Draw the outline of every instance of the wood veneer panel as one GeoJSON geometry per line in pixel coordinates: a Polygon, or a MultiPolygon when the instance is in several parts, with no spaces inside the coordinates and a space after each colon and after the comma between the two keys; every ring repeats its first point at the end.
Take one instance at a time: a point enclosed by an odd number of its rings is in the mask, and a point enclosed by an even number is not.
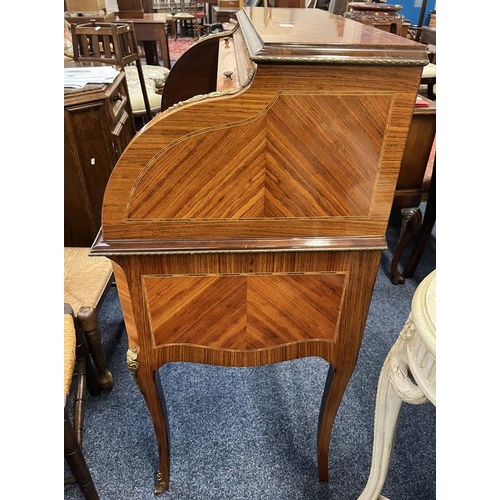
{"type": "Polygon", "coordinates": [[[358,216],[369,215],[379,170],[379,162],[392,103],[392,95],[349,94],[340,96],[333,94],[312,95],[285,93],[277,97],[265,111],[254,120],[210,131],[202,135],[192,135],[176,142],[162,161],[151,164],[134,190],[128,213],[128,220],[187,219],[223,219],[358,216]],[[213,145],[225,143],[222,151],[214,150],[213,145]]]}
{"type": "MultiPolygon", "coordinates": [[[[391,68],[367,67],[360,71],[348,66],[337,66],[334,72],[326,67],[315,66],[306,69],[310,78],[297,79],[293,67],[283,66],[278,69],[260,68],[251,86],[231,97],[210,98],[165,111],[130,144],[112,175],[106,191],[103,209],[105,239],[169,239],[298,236],[336,236],[385,234],[386,223],[391,207],[398,174],[421,72],[419,68],[401,68],[407,79],[395,79],[391,68]],[[352,183],[351,190],[359,189],[363,199],[333,204],[331,198],[339,194],[331,194],[325,200],[327,206],[315,207],[310,217],[310,203],[294,201],[294,206],[306,211],[301,218],[297,209],[292,216],[274,222],[271,215],[261,224],[260,186],[264,165],[267,173],[289,146],[296,152],[301,144],[300,155],[319,155],[320,163],[330,154],[326,171],[330,181],[335,168],[347,178],[354,175],[353,167],[362,172],[361,182],[352,183]],[[286,140],[278,145],[272,135],[278,133],[278,112],[273,122],[274,109],[285,109],[292,95],[302,96],[311,103],[323,103],[308,111],[308,116],[321,140],[331,133],[326,142],[313,141],[314,135],[302,130],[302,142],[286,140]],[[334,115],[345,125],[341,129],[327,112],[320,116],[328,121],[315,120],[315,111],[324,105],[328,108],[345,108],[351,102],[358,112],[334,115]],[[216,207],[217,198],[207,201],[208,194],[215,188],[210,182],[211,172],[224,181],[220,188],[227,198],[216,207]],[[245,181],[238,184],[238,194],[243,201],[234,200],[235,193],[230,192],[237,179],[245,181]],[[259,127],[264,114],[271,128],[264,133],[259,127]],[[345,154],[350,168],[334,167],[345,154]],[[366,158],[361,159],[354,145],[365,148],[366,158]],[[365,112],[371,121],[358,127],[365,112]],[[179,194],[174,189],[181,181],[179,194]],[[267,150],[266,160],[260,155],[267,150]],[[286,86],[286,94],[278,90],[286,86]],[[373,91],[373,81],[379,83],[373,91]],[[191,181],[182,180],[184,174],[191,181]],[[225,147],[214,148],[217,143],[225,147]]],[[[329,190],[327,186],[321,185],[322,199],[329,190]]],[[[305,116],[301,128],[308,125],[305,116]]],[[[335,188],[340,178],[335,174],[335,188]]]]}
{"type": "MultiPolygon", "coordinates": [[[[357,359],[377,271],[400,165],[426,54],[423,45],[314,9],[248,9],[238,12],[239,27],[232,33],[235,62],[220,58],[238,71],[239,88],[193,96],[166,109],[141,130],[122,156],[109,181],[104,202],[102,235],[92,250],[108,256],[124,271],[119,274],[119,291],[127,323],[131,319],[129,359],[150,412],[158,445],[160,471],[155,492],[168,489],[170,456],[165,409],[154,381],[162,364],[179,361],[229,366],[253,366],[318,355],[330,364],[319,414],[318,435],[318,478],[328,480],[328,451],[334,419],[357,359]]],[[[176,64],[168,79],[175,77],[176,64]]]]}
{"type": "Polygon", "coordinates": [[[202,338],[204,346],[215,348],[243,350],[248,349],[259,349],[312,339],[324,339],[334,341],[336,337],[345,279],[345,274],[332,274],[205,276],[144,276],[143,282],[148,305],[152,336],[156,347],[177,343],[199,345],[202,338]]]}
{"type": "Polygon", "coordinates": [[[123,273],[117,273],[117,283],[129,337],[130,347],[136,347],[156,368],[169,361],[189,361],[234,366],[250,366],[293,359],[304,356],[320,356],[332,362],[339,362],[343,359],[352,359],[362,335],[381,251],[366,251],[232,253],[132,255],[114,256],[115,266],[123,267],[123,273]],[[257,309],[273,315],[273,322],[265,318],[262,325],[257,318],[257,309]],[[263,289],[272,296],[272,305],[267,308],[263,305],[263,289]],[[306,319],[305,310],[312,321],[299,333],[296,327],[306,319]],[[184,325],[188,322],[199,334],[192,334],[184,325]],[[244,336],[248,334],[247,340],[238,340],[238,331],[244,336]],[[263,278],[277,279],[272,284],[263,278]],[[189,308],[190,301],[197,306],[189,308]],[[293,319],[284,320],[284,314],[293,319]]]}
{"type": "Polygon", "coordinates": [[[313,95],[284,92],[270,109],[268,116],[267,166],[266,173],[266,205],[264,217],[320,217],[369,216],[379,170],[385,131],[391,113],[392,95],[346,94],[342,95],[328,94],[313,95]]]}

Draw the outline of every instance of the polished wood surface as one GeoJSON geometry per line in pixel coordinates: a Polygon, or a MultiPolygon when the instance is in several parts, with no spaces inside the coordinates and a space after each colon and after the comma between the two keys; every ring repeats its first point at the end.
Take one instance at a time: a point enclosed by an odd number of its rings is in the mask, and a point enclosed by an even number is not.
{"type": "Polygon", "coordinates": [[[436,102],[419,95],[422,101],[427,103],[427,107],[415,107],[404,152],[396,188],[393,205],[401,210],[402,227],[399,241],[391,260],[390,273],[391,281],[395,284],[404,284],[407,277],[412,276],[420,259],[422,248],[413,252],[404,270],[400,272],[400,261],[406,249],[410,244],[414,243],[416,249],[422,246],[419,242],[423,234],[421,230],[425,228],[425,243],[434,224],[435,212],[433,217],[431,208],[435,202],[435,185],[433,194],[432,188],[425,185],[425,178],[428,174],[429,164],[435,143],[436,135],[436,102]],[[429,195],[426,211],[426,224],[422,224],[422,214],[419,206],[425,194],[429,195]]]}
{"type": "MultiPolygon", "coordinates": [[[[135,129],[124,73],[120,73],[112,84],[87,85],[81,89],[64,89],[64,246],[90,247],[101,226],[101,211],[106,184],[117,160],[135,134],[135,129]]],[[[79,63],[71,61],[65,63],[65,67],[98,66],[106,66],[102,63],[79,63]]]]}
{"type": "Polygon", "coordinates": [[[230,18],[236,19],[236,14],[240,9],[237,7],[233,7],[213,5],[212,8],[212,14],[216,21],[220,23],[224,23],[229,22],[230,18]]]}
{"type": "Polygon", "coordinates": [[[200,94],[186,93],[186,100],[173,103],[142,129],[121,158],[107,186],[104,202],[102,232],[90,252],[108,256],[112,261],[129,339],[128,359],[145,398],[156,433],[160,462],[156,493],[166,490],[169,484],[170,456],[166,419],[157,373],[163,364],[177,360],[228,366],[252,366],[320,355],[330,363],[318,424],[318,477],[328,480],[328,451],[335,414],[355,366],[381,253],[385,246],[385,233],[425,56],[424,46],[319,10],[245,8],[237,13],[239,24],[231,34],[211,35],[187,51],[174,66],[165,86],[180,92],[181,71],[174,72],[178,64],[197,74],[183,59],[195,59],[208,46],[215,68],[205,82],[198,72],[200,94]],[[231,81],[221,78],[221,72],[232,70],[231,81]]]}
{"type": "Polygon", "coordinates": [[[413,113],[408,135],[403,156],[394,199],[394,205],[400,208],[418,206],[424,193],[423,189],[424,179],[427,167],[436,135],[436,102],[429,99],[423,96],[418,96],[422,101],[427,103],[427,107],[415,107],[413,113]]]}
{"type": "Polygon", "coordinates": [[[112,22],[115,16],[115,11],[109,11],[111,12],[106,12],[99,16],[97,12],[93,15],[81,15],[78,13],[65,13],[64,18],[71,24],[83,24],[91,22],[95,20],[97,22],[106,22],[104,23],[112,22]]]}
{"type": "Polygon", "coordinates": [[[344,17],[369,25],[376,27],[379,29],[405,37],[407,36],[409,23],[404,23],[405,17],[399,13],[404,6],[396,4],[365,2],[351,2],[347,4],[348,10],[345,12],[344,17]]]}

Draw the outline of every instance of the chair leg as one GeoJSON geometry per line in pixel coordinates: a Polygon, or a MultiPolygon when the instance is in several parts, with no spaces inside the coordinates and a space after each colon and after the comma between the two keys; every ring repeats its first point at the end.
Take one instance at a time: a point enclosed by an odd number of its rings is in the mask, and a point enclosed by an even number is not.
{"type": "Polygon", "coordinates": [[[428,198],[422,225],[420,231],[417,235],[414,245],[414,247],[407,264],[402,274],[407,278],[412,278],[424,252],[428,240],[432,232],[436,219],[436,160],[435,158],[431,180],[428,192],[428,198]]]}
{"type": "Polygon", "coordinates": [[[410,208],[401,209],[402,219],[402,227],[399,241],[391,262],[390,273],[391,282],[397,285],[405,283],[405,277],[399,270],[399,262],[405,250],[411,242],[420,229],[422,221],[422,214],[419,207],[414,207],[410,208]]]}
{"type": "Polygon", "coordinates": [[[149,122],[152,118],[152,112],[150,106],[147,90],[143,73],[142,66],[139,59],[136,61],[136,65],[138,73],[140,83],[145,105],[146,110],[146,114],[149,122]]]}
{"type": "Polygon", "coordinates": [[[101,334],[99,329],[97,313],[93,307],[83,306],[78,312],[77,318],[81,329],[83,330],[89,346],[89,350],[96,367],[98,371],[97,376],[100,386],[104,390],[110,390],[113,386],[114,381],[112,374],[108,369],[103,347],[101,334]]]}
{"type": "Polygon", "coordinates": [[[99,500],[99,496],[96,489],[75,432],[71,423],[65,409],[64,420],[64,455],[70,469],[86,500],[99,500]]]}
{"type": "Polygon", "coordinates": [[[436,83],[436,79],[434,79],[427,83],[427,95],[428,99],[432,100],[436,100],[436,96],[434,92],[433,88],[436,83]]]}

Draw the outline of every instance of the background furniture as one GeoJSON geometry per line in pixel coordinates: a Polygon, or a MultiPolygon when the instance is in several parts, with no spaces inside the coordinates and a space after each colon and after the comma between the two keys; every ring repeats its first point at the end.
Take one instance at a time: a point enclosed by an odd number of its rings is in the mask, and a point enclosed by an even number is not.
{"type": "Polygon", "coordinates": [[[122,15],[117,15],[114,21],[116,23],[131,23],[134,27],[136,41],[144,46],[147,65],[158,65],[160,60],[157,51],[157,42],[160,47],[161,55],[161,60],[164,67],[170,69],[171,65],[167,33],[166,32],[166,24],[174,22],[171,14],[167,13],[144,13],[142,18],[127,18],[122,15]]]}
{"type": "MultiPolygon", "coordinates": [[[[435,204],[435,180],[433,186],[426,177],[429,172],[429,167],[432,163],[432,155],[435,150],[436,126],[436,102],[419,95],[419,102],[428,104],[424,107],[415,106],[402,160],[392,207],[401,210],[402,220],[402,227],[401,236],[391,262],[390,277],[393,284],[404,284],[406,278],[411,276],[418,262],[415,254],[409,260],[410,264],[401,272],[399,268],[401,259],[407,247],[413,243],[418,247],[422,225],[422,214],[420,208],[424,195],[428,196],[427,216],[425,228],[431,223],[433,202],[435,204]]],[[[426,232],[432,230],[433,221],[430,230],[424,229],[426,232]]]]}
{"type": "Polygon", "coordinates": [[[178,36],[178,29],[184,29],[185,31],[189,28],[192,30],[194,38],[199,39],[202,28],[202,26],[207,25],[208,17],[205,11],[205,5],[203,2],[196,0],[175,0],[176,12],[172,15],[176,24],[174,36],[176,40],[178,36]],[[179,28],[177,28],[177,23],[179,23],[179,28]]]}
{"type": "Polygon", "coordinates": [[[104,22],[109,22],[114,17],[114,12],[108,11],[105,0],[64,0],[64,8],[65,18],[71,21],[73,21],[79,24],[93,20],[104,22]]]}
{"type": "MultiPolygon", "coordinates": [[[[412,251],[404,268],[402,273],[394,273],[393,263],[391,267],[391,276],[395,276],[392,281],[396,284],[404,283],[406,279],[412,277],[420,261],[434,226],[436,219],[436,158],[434,158],[432,174],[428,191],[428,196],[423,219],[420,207],[411,210],[404,215],[406,227],[400,239],[398,250],[402,247],[403,251],[410,243],[413,245],[412,251]]],[[[398,260],[395,255],[394,263],[398,260]]]]}
{"type": "Polygon", "coordinates": [[[65,19],[71,24],[85,24],[94,21],[108,23],[113,21],[115,17],[115,12],[112,11],[101,14],[103,15],[81,15],[77,13],[71,12],[65,12],[65,19]]]}
{"type": "Polygon", "coordinates": [[[96,396],[101,392],[82,334],[74,321],[73,311],[70,305],[64,304],[64,455],[72,476],[65,478],[65,484],[77,483],[81,490],[86,500],[100,500],[82,450],[82,442],[86,393],[88,388],[92,396],[96,396]],[[73,421],[71,421],[67,407],[68,400],[72,386],[76,365],[76,371],[73,416],[73,421]]]}
{"type": "MultiPolygon", "coordinates": [[[[76,25],[71,25],[73,45],[74,60],[84,62],[104,62],[123,69],[132,63],[136,68],[142,93],[146,116],[148,121],[152,119],[152,114],[148,92],[146,85],[136,39],[134,25],[127,23],[99,23],[93,22],[88,24],[76,25]]],[[[137,109],[133,110],[137,115],[137,109]]]]}
{"type": "MultiPolygon", "coordinates": [[[[318,478],[328,480],[328,454],[333,423],[344,392],[355,366],[385,237],[397,176],[426,53],[423,45],[366,27],[359,24],[317,9],[253,8],[242,8],[237,14],[239,25],[231,35],[213,36],[218,43],[215,91],[166,110],[132,142],[116,166],[108,184],[103,205],[102,231],[90,253],[111,258],[129,337],[128,365],[136,378],[152,418],[160,460],[155,492],[162,492],[169,487],[170,455],[165,408],[158,370],[166,363],[179,361],[227,366],[254,366],[313,356],[324,358],[329,366],[320,410],[317,445],[318,478]],[[294,27],[276,34],[276,23],[287,24],[292,20],[294,27]],[[361,58],[357,41],[364,40],[361,58]]],[[[181,58],[194,56],[190,49],[181,58]]]]}
{"type": "Polygon", "coordinates": [[[420,35],[418,41],[427,45],[427,51],[430,63],[423,68],[421,83],[427,86],[427,95],[429,99],[436,100],[437,65],[436,67],[437,60],[436,47],[436,27],[421,26],[420,31],[420,35]]]}
{"type": "Polygon", "coordinates": [[[408,31],[408,23],[404,24],[404,16],[398,12],[402,9],[402,5],[384,3],[368,2],[349,2],[347,5],[347,10],[344,14],[344,17],[375,27],[406,38],[408,31]]]}
{"type": "Polygon", "coordinates": [[[102,389],[109,390],[113,385],[113,379],[112,375],[107,367],[98,320],[98,313],[103,300],[110,286],[113,272],[111,264],[107,258],[89,256],[89,248],[75,247],[64,247],[64,300],[74,312],[77,327],[84,333],[87,344],[94,363],[97,369],[97,379],[102,389]]]}
{"type": "Polygon", "coordinates": [[[98,312],[111,283],[112,267],[108,259],[99,257],[89,257],[89,248],[73,247],[64,247],[64,254],[64,376],[65,401],[64,416],[64,453],[73,477],[65,480],[65,485],[77,481],[87,500],[98,500],[98,495],[83,454],[82,445],[84,422],[85,402],[87,387],[92,396],[97,396],[101,390],[110,390],[113,386],[113,376],[108,368],[98,321],[98,312]],[[71,387],[75,362],[76,364],[76,386],[74,394],[73,421],[71,421],[66,404],[71,387]]]}
{"type": "MultiPolygon", "coordinates": [[[[88,247],[92,244],[101,225],[101,210],[105,186],[116,162],[135,134],[135,128],[124,73],[120,73],[112,84],[88,85],[81,89],[64,89],[64,245],[88,247]]],[[[64,63],[64,67],[105,65],[102,63],[77,63],[69,61],[64,63]]]]}
{"type": "Polygon", "coordinates": [[[143,0],[116,0],[118,8],[118,15],[125,17],[132,18],[142,18],[144,14],[144,9],[143,0]]]}
{"type": "Polygon", "coordinates": [[[372,463],[368,480],[366,486],[358,500],[378,500],[387,475],[395,438],[399,414],[403,401],[412,404],[421,404],[429,401],[436,406],[436,271],[432,271],[419,285],[414,295],[410,314],[399,337],[390,351],[381,370],[376,400],[372,463]]]}
{"type": "Polygon", "coordinates": [[[229,22],[230,19],[236,17],[236,13],[240,10],[238,7],[222,7],[217,5],[213,5],[212,10],[213,16],[218,23],[224,23],[229,22]]]}

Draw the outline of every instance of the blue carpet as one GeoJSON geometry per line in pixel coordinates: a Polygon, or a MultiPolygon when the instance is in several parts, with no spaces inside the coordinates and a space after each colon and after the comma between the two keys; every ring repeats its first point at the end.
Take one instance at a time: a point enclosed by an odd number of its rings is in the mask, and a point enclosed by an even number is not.
{"type": "MultiPolygon", "coordinates": [[[[87,399],[83,449],[101,500],[141,499],[188,500],[355,500],[362,491],[369,474],[371,460],[375,399],[380,368],[408,316],[414,291],[423,278],[436,267],[436,242],[434,230],[414,277],[397,287],[389,281],[389,266],[399,233],[400,221],[396,213],[392,215],[387,234],[389,249],[383,253],[357,366],[341,403],[333,429],[330,450],[329,483],[320,483],[317,478],[316,457],[316,436],[320,402],[328,365],[320,358],[309,358],[255,368],[230,368],[181,363],[166,364],[160,371],[168,412],[171,446],[171,481],[170,490],[157,497],[153,494],[155,477],[158,466],[154,433],[144,401],[126,364],[127,339],[116,291],[112,288],[99,314],[105,350],[115,381],[112,391],[87,399]]],[[[393,500],[431,500],[436,498],[436,409],[431,403],[420,405],[403,404],[389,474],[382,493],[393,500]]],[[[84,497],[76,485],[64,486],[64,499],[80,500],[84,497]]]]}

